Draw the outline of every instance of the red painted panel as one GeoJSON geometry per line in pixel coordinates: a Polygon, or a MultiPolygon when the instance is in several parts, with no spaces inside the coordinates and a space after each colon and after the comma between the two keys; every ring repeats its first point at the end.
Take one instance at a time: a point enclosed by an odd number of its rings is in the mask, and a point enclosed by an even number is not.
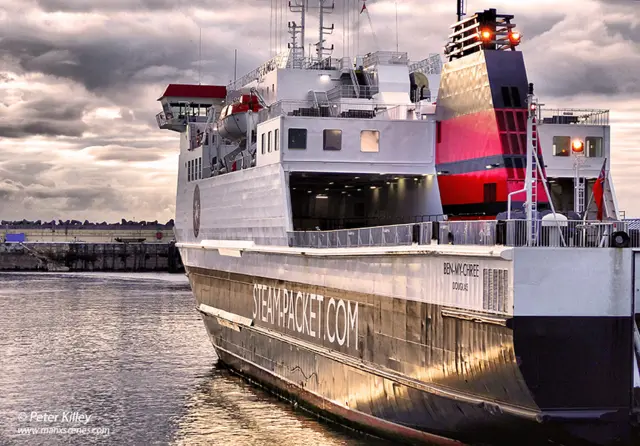
{"type": "MultiPolygon", "coordinates": [[[[437,142],[436,164],[464,161],[483,157],[499,155],[526,154],[526,110],[518,109],[493,109],[458,117],[439,123],[437,142]]],[[[443,206],[480,204],[484,203],[484,185],[490,183],[496,183],[496,202],[506,202],[510,193],[524,188],[525,169],[498,168],[461,174],[443,175],[437,176],[443,206]]],[[[537,189],[538,203],[548,203],[548,198],[540,181],[537,189]]],[[[525,192],[512,196],[512,201],[517,202],[526,201],[525,192]]],[[[540,154],[541,148],[537,147],[540,154]]]]}
{"type": "Polygon", "coordinates": [[[495,110],[491,109],[480,112],[454,118],[440,123],[440,133],[436,150],[436,164],[446,163],[466,160],[494,155],[500,155],[504,153],[499,133],[495,110]]]}
{"type": "Polygon", "coordinates": [[[168,97],[180,97],[203,98],[225,99],[227,91],[225,86],[203,85],[177,84],[170,84],[165,91],[161,98],[168,97]]]}
{"type": "MultiPolygon", "coordinates": [[[[510,170],[515,177],[516,170],[521,171],[519,175],[524,176],[524,169],[515,169],[498,168],[487,170],[461,174],[443,175],[438,175],[438,184],[440,191],[442,206],[484,203],[484,184],[491,183],[496,183],[496,201],[501,202],[507,201],[508,193],[516,191],[524,188],[524,181],[512,180],[508,180],[508,174],[510,170]]],[[[548,199],[546,195],[541,181],[539,181],[537,191],[538,199],[538,203],[548,203],[548,199]]],[[[512,201],[525,201],[525,193],[513,195],[512,201]]]]}

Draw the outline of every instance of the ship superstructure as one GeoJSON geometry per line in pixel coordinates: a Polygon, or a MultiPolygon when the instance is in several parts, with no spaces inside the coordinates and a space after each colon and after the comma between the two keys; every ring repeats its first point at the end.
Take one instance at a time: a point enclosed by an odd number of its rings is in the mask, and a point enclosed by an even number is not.
{"type": "Polygon", "coordinates": [[[630,394],[640,383],[637,367],[640,338],[635,320],[640,256],[638,231],[620,219],[607,161],[610,157],[608,111],[593,110],[553,110],[539,103],[526,73],[515,18],[492,9],[458,18],[445,49],[445,64],[438,54],[413,63],[404,52],[388,51],[333,58],[323,36],[330,30],[322,18],[329,2],[320,1],[319,39],[314,57],[306,53],[303,34],[307,2],[290,5],[301,20],[289,23],[292,47],[226,87],[170,84],[161,99],[164,111],[157,116],[159,127],[180,133],[176,237],[205,324],[220,359],[234,369],[288,397],[336,419],[382,435],[445,443],[480,441],[513,444],[542,441],[612,443],[616,438],[629,439],[635,406],[630,394]]]}

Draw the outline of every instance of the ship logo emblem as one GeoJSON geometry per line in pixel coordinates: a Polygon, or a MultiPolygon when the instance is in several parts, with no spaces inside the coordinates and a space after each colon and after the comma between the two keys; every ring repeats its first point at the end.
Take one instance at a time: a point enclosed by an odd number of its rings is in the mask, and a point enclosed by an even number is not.
{"type": "Polygon", "coordinates": [[[193,226],[194,236],[197,238],[199,234],[201,213],[200,192],[198,184],[195,187],[193,198],[193,226]]]}

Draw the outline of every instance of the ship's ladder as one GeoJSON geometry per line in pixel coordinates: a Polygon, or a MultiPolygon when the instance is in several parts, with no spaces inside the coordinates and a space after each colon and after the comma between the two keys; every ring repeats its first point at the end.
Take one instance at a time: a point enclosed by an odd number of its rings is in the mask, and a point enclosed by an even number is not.
{"type": "Polygon", "coordinates": [[[350,73],[350,75],[355,94],[355,98],[359,98],[360,96],[360,87],[355,70],[351,68],[350,73]]]}
{"type": "Polygon", "coordinates": [[[313,99],[314,107],[319,110],[321,116],[332,116],[331,112],[332,110],[331,104],[329,100],[328,95],[326,91],[311,91],[312,99],[313,99]],[[325,111],[323,114],[323,109],[325,111]]]}
{"type": "Polygon", "coordinates": [[[585,178],[581,177],[575,179],[576,183],[576,195],[577,207],[578,213],[583,214],[581,213],[586,212],[585,205],[585,178]]]}
{"type": "MultiPolygon", "coordinates": [[[[538,141],[537,122],[534,115],[532,125],[532,134],[531,138],[532,144],[532,158],[528,162],[532,163],[531,205],[531,212],[532,218],[537,219],[537,212],[538,196],[537,192],[539,179],[538,170],[538,141]]],[[[538,225],[535,220],[531,230],[531,241],[533,245],[538,239],[538,225]]]]}

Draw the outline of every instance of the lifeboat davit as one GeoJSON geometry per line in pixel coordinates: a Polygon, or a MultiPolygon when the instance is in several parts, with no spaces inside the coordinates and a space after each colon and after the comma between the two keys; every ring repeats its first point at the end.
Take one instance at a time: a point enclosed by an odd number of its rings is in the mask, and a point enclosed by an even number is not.
{"type": "Polygon", "coordinates": [[[247,94],[240,97],[238,101],[228,105],[223,108],[220,113],[218,129],[220,135],[224,138],[234,140],[246,138],[248,128],[254,127],[257,122],[257,117],[249,118],[252,114],[248,112],[257,113],[262,107],[259,102],[258,97],[252,94],[247,94]]]}

